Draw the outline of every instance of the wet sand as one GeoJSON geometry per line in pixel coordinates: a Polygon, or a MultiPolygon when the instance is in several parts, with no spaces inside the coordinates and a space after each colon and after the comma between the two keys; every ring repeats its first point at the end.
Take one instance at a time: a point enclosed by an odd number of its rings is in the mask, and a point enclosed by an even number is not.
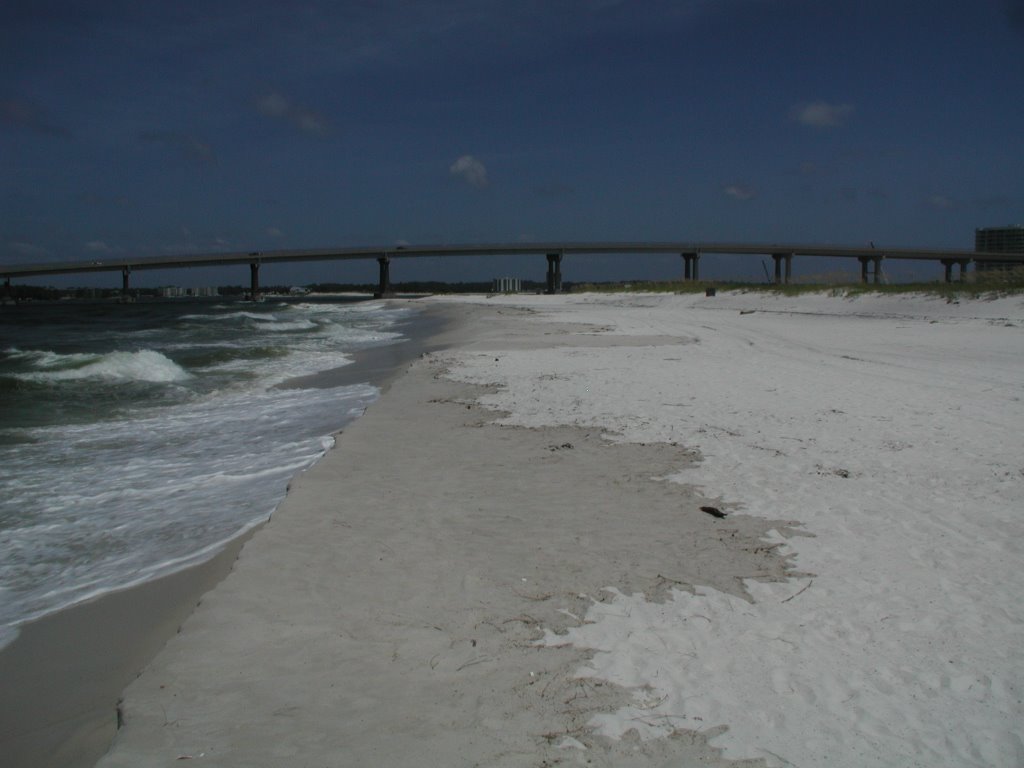
{"type": "Polygon", "coordinates": [[[199,565],[77,605],[23,625],[17,638],[0,653],[0,751],[3,765],[12,768],[73,768],[93,766],[114,738],[118,724],[118,704],[123,690],[192,612],[202,596],[229,572],[248,535],[235,540],[211,559],[199,565]]]}

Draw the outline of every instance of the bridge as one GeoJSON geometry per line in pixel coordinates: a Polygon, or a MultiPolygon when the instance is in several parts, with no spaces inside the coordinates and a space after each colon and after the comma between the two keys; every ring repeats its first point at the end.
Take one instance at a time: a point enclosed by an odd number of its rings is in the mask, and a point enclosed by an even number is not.
{"type": "Polygon", "coordinates": [[[375,259],[379,266],[378,297],[391,295],[390,265],[393,259],[425,257],[518,255],[544,255],[547,261],[546,289],[549,294],[562,291],[562,260],[564,256],[588,256],[606,254],[678,254],[683,260],[683,280],[699,281],[700,259],[707,254],[770,256],[774,262],[774,283],[788,284],[792,277],[792,262],[795,257],[833,257],[856,258],[861,264],[861,282],[880,282],[883,261],[893,259],[936,262],[944,267],[946,282],[953,282],[954,265],[959,268],[958,278],[962,280],[970,263],[974,261],[994,262],[1014,266],[1024,266],[1024,253],[986,252],[941,249],[852,247],[828,245],[698,242],[545,242],[541,243],[508,243],[465,245],[399,245],[395,246],[209,253],[203,254],[40,263],[20,265],[0,265],[7,294],[12,278],[94,272],[121,272],[123,293],[128,293],[132,271],[248,264],[250,269],[250,297],[259,296],[259,269],[262,264],[275,263],[375,259]]]}

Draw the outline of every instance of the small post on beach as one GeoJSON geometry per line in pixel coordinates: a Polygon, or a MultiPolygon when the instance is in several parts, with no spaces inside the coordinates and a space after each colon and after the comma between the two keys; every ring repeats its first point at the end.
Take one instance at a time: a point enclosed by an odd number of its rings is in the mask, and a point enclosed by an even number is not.
{"type": "Polygon", "coordinates": [[[250,263],[250,300],[255,302],[259,300],[259,274],[260,262],[256,261],[250,263]]]}
{"type": "Polygon", "coordinates": [[[562,257],[562,253],[551,253],[546,255],[548,265],[546,279],[546,294],[556,294],[561,292],[562,283],[562,279],[560,267],[562,257]]]}
{"type": "Polygon", "coordinates": [[[391,296],[392,292],[390,284],[390,257],[386,254],[377,258],[379,269],[379,279],[378,290],[375,295],[375,298],[379,298],[391,296]]]}

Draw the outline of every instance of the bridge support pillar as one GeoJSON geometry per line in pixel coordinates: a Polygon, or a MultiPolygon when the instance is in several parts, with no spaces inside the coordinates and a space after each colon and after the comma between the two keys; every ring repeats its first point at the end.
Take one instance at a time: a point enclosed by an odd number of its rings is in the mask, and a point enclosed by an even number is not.
{"type": "Polygon", "coordinates": [[[695,252],[691,253],[685,253],[681,254],[684,261],[684,281],[699,281],[699,266],[700,254],[695,252]]]}
{"type": "Polygon", "coordinates": [[[11,286],[11,280],[10,276],[5,276],[3,289],[0,295],[0,304],[5,304],[14,302],[11,286]]]}
{"type": "Polygon", "coordinates": [[[969,260],[958,259],[942,259],[941,262],[945,270],[945,282],[949,283],[954,282],[953,273],[953,268],[954,264],[959,265],[959,271],[958,280],[963,283],[969,262],[969,260]]]}
{"type": "Polygon", "coordinates": [[[129,294],[130,286],[130,279],[131,267],[124,267],[122,270],[122,296],[126,298],[129,294]]]}
{"type": "Polygon", "coordinates": [[[869,282],[869,275],[873,275],[873,284],[880,284],[882,273],[882,256],[860,256],[857,257],[861,264],[861,282],[865,284],[869,282]],[[871,264],[871,269],[868,268],[871,264]]]}
{"type": "Polygon", "coordinates": [[[774,273],[774,284],[789,284],[792,276],[792,264],[793,254],[789,253],[772,253],[775,268],[774,273]]]}
{"type": "Polygon", "coordinates": [[[546,255],[547,261],[546,289],[545,293],[550,294],[557,294],[562,292],[562,276],[560,267],[562,258],[562,253],[552,253],[546,255]]]}
{"type": "Polygon", "coordinates": [[[392,296],[393,294],[390,283],[390,256],[384,255],[377,258],[379,269],[379,276],[378,289],[375,294],[375,298],[382,298],[392,296]]]}
{"type": "Polygon", "coordinates": [[[249,299],[254,302],[259,300],[259,276],[260,262],[250,262],[250,288],[249,299]]]}
{"type": "Polygon", "coordinates": [[[941,262],[944,268],[944,273],[945,282],[949,283],[953,282],[953,268],[954,260],[950,259],[942,259],[941,262]]]}
{"type": "Polygon", "coordinates": [[[773,281],[775,285],[780,285],[783,281],[783,270],[782,272],[783,261],[785,254],[777,253],[773,253],[772,257],[774,264],[774,277],[773,281]]]}

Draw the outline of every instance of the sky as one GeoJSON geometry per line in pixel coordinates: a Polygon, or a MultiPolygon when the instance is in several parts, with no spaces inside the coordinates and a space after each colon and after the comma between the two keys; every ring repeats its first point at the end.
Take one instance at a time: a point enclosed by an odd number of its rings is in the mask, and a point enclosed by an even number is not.
{"type": "MultiPolygon", "coordinates": [[[[0,264],[192,253],[401,244],[611,240],[788,242],[971,249],[976,227],[1024,224],[1024,0],[447,0],[179,2],[67,2],[8,0],[0,11],[0,264]]],[[[542,280],[547,265],[542,256],[396,260],[391,279],[481,280],[501,275],[542,280]]],[[[683,272],[678,256],[565,257],[564,279],[672,279],[683,272]]],[[[375,262],[265,265],[262,282],[375,281],[375,262]]],[[[248,269],[242,267],[134,274],[136,284],[247,284],[248,269]]],[[[703,277],[762,277],[757,259],[705,256],[703,277]]],[[[120,284],[120,274],[66,277],[64,284],[120,284]]],[[[823,269],[823,264],[794,261],[795,276],[823,269]]],[[[915,267],[893,262],[894,277],[915,267]]]]}

